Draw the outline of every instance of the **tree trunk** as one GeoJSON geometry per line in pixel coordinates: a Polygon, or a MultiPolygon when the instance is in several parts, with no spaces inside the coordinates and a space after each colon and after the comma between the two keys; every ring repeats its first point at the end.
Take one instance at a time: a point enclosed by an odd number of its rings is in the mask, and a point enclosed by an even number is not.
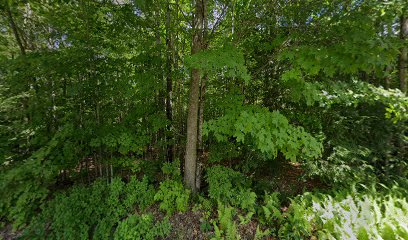
{"type": "Polygon", "coordinates": [[[204,118],[205,97],[205,85],[208,78],[208,77],[207,73],[201,80],[200,97],[199,108],[199,112],[198,133],[198,160],[196,178],[196,186],[197,190],[199,190],[201,186],[201,180],[203,164],[203,158],[204,148],[203,144],[202,133],[204,118]]]}
{"type": "MultiPolygon", "coordinates": [[[[199,111],[198,134],[198,160],[196,176],[196,187],[198,191],[201,186],[201,182],[203,163],[203,156],[204,150],[202,137],[202,133],[204,118],[205,97],[206,83],[208,79],[208,75],[206,72],[204,76],[201,80],[199,104],[199,111]]],[[[202,50],[206,50],[208,47],[208,16],[207,5],[205,2],[203,5],[203,29],[202,33],[203,35],[203,39],[202,50]]]]}
{"type": "Polygon", "coordinates": [[[384,81],[384,87],[385,89],[389,89],[390,88],[391,78],[392,68],[389,64],[386,68],[386,75],[384,81]]]}
{"type": "Polygon", "coordinates": [[[6,0],[6,11],[9,18],[10,25],[11,27],[15,37],[18,45],[20,49],[22,55],[25,55],[25,49],[22,43],[21,37],[18,31],[18,29],[15,23],[12,15],[11,10],[6,0]]]}
{"type": "Polygon", "coordinates": [[[201,82],[200,95],[199,114],[199,120],[198,139],[198,145],[199,151],[203,151],[202,129],[202,128],[204,120],[204,116],[205,98],[206,82],[208,78],[208,77],[207,73],[202,79],[201,82]]]}
{"type": "Polygon", "coordinates": [[[406,40],[408,35],[408,19],[405,15],[401,17],[400,26],[400,38],[402,39],[404,46],[402,47],[399,62],[399,72],[400,88],[403,93],[407,93],[407,83],[406,79],[407,71],[407,63],[408,59],[407,54],[406,40]]]}
{"type": "Polygon", "coordinates": [[[173,120],[172,105],[172,94],[173,90],[172,81],[173,54],[173,38],[171,32],[171,17],[170,4],[169,0],[167,1],[166,20],[166,43],[167,47],[166,71],[167,69],[166,76],[166,93],[167,91],[166,100],[166,115],[168,122],[167,126],[166,141],[166,162],[173,162],[173,143],[172,124],[173,120]]]}
{"type": "MultiPolygon", "coordinates": [[[[193,192],[197,192],[196,183],[197,152],[198,119],[199,100],[200,76],[200,72],[198,68],[193,68],[192,71],[188,109],[187,126],[187,137],[185,158],[184,177],[184,181],[187,187],[191,189],[193,192]]],[[[203,38],[202,36],[204,13],[204,7],[206,0],[196,0],[195,7],[195,15],[193,21],[193,26],[194,30],[192,42],[192,54],[195,54],[201,51],[202,47],[202,42],[203,38]]]]}

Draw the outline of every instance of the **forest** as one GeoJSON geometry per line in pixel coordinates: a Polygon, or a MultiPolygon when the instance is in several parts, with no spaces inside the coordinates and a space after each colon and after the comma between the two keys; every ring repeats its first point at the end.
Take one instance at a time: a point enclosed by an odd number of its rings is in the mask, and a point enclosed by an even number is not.
{"type": "Polygon", "coordinates": [[[404,0],[0,0],[0,239],[126,240],[183,239],[221,240],[250,239],[295,239],[408,240],[408,107],[407,86],[408,64],[408,2],[404,0]]]}

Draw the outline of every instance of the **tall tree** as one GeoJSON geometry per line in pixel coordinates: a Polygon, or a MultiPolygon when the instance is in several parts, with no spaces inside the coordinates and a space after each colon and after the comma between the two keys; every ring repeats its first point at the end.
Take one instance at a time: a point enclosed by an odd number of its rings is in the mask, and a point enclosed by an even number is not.
{"type": "MultiPolygon", "coordinates": [[[[202,163],[204,150],[203,141],[203,134],[204,114],[205,100],[206,82],[208,79],[208,73],[205,73],[201,79],[200,90],[199,104],[198,137],[198,155],[199,153],[198,160],[196,178],[196,187],[199,191],[201,185],[201,181],[202,169],[203,165],[202,163]]],[[[202,49],[205,50],[208,48],[209,39],[208,38],[208,13],[207,6],[205,3],[203,11],[204,16],[203,19],[203,44],[202,49]]]]}

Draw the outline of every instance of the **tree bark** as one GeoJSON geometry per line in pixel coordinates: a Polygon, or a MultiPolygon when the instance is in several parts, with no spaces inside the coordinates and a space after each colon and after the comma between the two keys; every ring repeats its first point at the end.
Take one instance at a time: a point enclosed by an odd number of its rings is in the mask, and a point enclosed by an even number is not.
{"type": "Polygon", "coordinates": [[[196,186],[197,190],[199,190],[201,186],[201,182],[203,163],[203,156],[204,150],[203,141],[202,137],[203,133],[204,111],[205,103],[205,91],[206,85],[205,85],[208,78],[208,77],[207,73],[201,80],[200,96],[199,101],[200,99],[199,105],[198,136],[198,160],[196,176],[196,186]]]}
{"type": "Polygon", "coordinates": [[[401,48],[401,52],[399,62],[399,72],[400,88],[403,93],[407,93],[407,82],[406,78],[407,72],[407,66],[408,56],[407,52],[406,41],[408,34],[408,19],[406,16],[402,16],[400,22],[400,37],[403,42],[404,46],[401,48]]]}
{"type": "Polygon", "coordinates": [[[205,99],[206,81],[208,80],[208,76],[206,73],[203,78],[201,80],[200,96],[199,111],[199,118],[198,141],[198,145],[199,151],[203,151],[203,150],[202,129],[204,120],[204,115],[205,99]]]}
{"type": "MultiPolygon", "coordinates": [[[[184,169],[184,181],[187,187],[191,189],[193,192],[197,192],[196,183],[197,152],[198,119],[199,101],[200,74],[200,70],[196,68],[193,68],[190,88],[189,101],[188,107],[187,128],[187,137],[185,158],[184,169]]],[[[195,5],[195,15],[193,21],[193,28],[194,30],[192,42],[192,54],[195,54],[201,51],[203,38],[202,36],[204,13],[204,5],[207,0],[196,0],[195,5]]]]}

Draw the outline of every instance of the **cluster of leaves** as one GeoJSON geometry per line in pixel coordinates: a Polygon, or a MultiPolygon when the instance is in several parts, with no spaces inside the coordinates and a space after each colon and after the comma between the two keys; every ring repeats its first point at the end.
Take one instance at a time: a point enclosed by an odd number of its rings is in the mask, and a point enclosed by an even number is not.
{"type": "Polygon", "coordinates": [[[229,44],[227,44],[221,48],[202,51],[193,55],[187,59],[187,65],[193,68],[198,68],[205,73],[216,74],[220,74],[224,77],[240,77],[247,83],[250,79],[250,75],[248,74],[243,53],[238,49],[229,44]]]}
{"type": "Polygon", "coordinates": [[[13,155],[17,154],[21,154],[21,152],[17,151],[13,153],[12,148],[13,145],[26,140],[29,135],[30,131],[24,125],[22,120],[24,117],[24,113],[14,110],[20,107],[20,103],[22,99],[26,98],[30,95],[29,92],[25,92],[15,95],[10,96],[6,93],[10,90],[7,86],[0,84],[0,139],[0,163],[4,163],[10,160],[13,155]]]}
{"type": "Polygon", "coordinates": [[[380,103],[383,105],[386,110],[385,118],[390,119],[395,124],[407,121],[408,117],[407,110],[408,112],[408,97],[397,89],[385,89],[381,87],[376,87],[371,84],[356,80],[354,80],[350,83],[341,83],[332,84],[324,89],[328,91],[322,91],[322,100],[321,105],[328,108],[333,107],[336,105],[343,105],[356,107],[362,104],[374,105],[380,103]]]}
{"type": "Polygon", "coordinates": [[[217,141],[224,142],[230,141],[231,136],[237,143],[246,143],[246,141],[253,142],[255,149],[260,151],[265,154],[272,157],[276,157],[278,152],[282,152],[284,156],[292,161],[296,161],[297,158],[308,159],[318,158],[321,155],[322,147],[321,143],[310,134],[305,131],[303,127],[291,125],[285,116],[277,111],[270,112],[268,109],[254,106],[239,107],[227,112],[225,115],[217,119],[208,121],[205,126],[205,134],[213,134],[217,141]]]}
{"type": "Polygon", "coordinates": [[[118,223],[124,217],[136,207],[141,210],[154,203],[154,188],[148,184],[146,179],[139,181],[134,178],[127,184],[116,178],[109,184],[102,180],[97,181],[91,186],[87,187],[75,186],[66,193],[57,194],[53,199],[43,206],[42,212],[34,218],[32,222],[25,232],[26,238],[46,237],[49,239],[111,239],[112,230],[118,223]]]}
{"type": "Polygon", "coordinates": [[[161,169],[163,173],[166,177],[167,179],[171,179],[181,181],[180,164],[180,160],[176,159],[178,160],[176,160],[172,162],[167,162],[163,163],[163,165],[161,169]]]}
{"type": "MultiPolygon", "coordinates": [[[[327,194],[317,193],[305,193],[292,199],[288,208],[282,206],[278,191],[271,194],[265,194],[263,201],[256,208],[256,217],[260,224],[257,228],[255,238],[262,236],[271,236],[283,239],[307,239],[311,238],[332,239],[371,239],[379,237],[383,239],[405,239],[408,235],[407,219],[408,215],[406,180],[399,183],[394,183],[393,187],[388,188],[381,184],[370,187],[362,185],[357,185],[327,194]]],[[[239,239],[238,227],[235,217],[239,209],[219,202],[217,219],[212,220],[214,229],[214,239],[239,239]]],[[[245,224],[244,217],[240,216],[241,224],[245,224]]]]}
{"type": "Polygon", "coordinates": [[[130,152],[139,154],[143,152],[143,146],[147,145],[150,140],[148,136],[143,135],[136,137],[128,132],[118,132],[118,133],[110,131],[107,135],[100,138],[92,139],[90,143],[90,146],[95,148],[102,147],[105,149],[113,151],[117,150],[120,153],[124,155],[130,152]]]}
{"type": "MultiPolygon", "coordinates": [[[[212,30],[204,44],[209,49],[187,57],[191,38],[190,20],[191,4],[183,1],[177,4],[161,1],[77,1],[8,1],[0,3],[0,159],[0,220],[22,228],[38,211],[40,205],[43,210],[26,231],[26,238],[75,239],[128,239],[164,237],[169,231],[168,221],[157,223],[151,214],[133,215],[135,205],[141,213],[156,200],[167,215],[188,210],[190,192],[182,187],[179,162],[167,163],[161,168],[167,179],[161,182],[157,193],[148,180],[156,180],[163,150],[176,142],[176,149],[183,149],[186,110],[188,69],[195,68],[208,78],[206,87],[202,84],[200,101],[205,100],[204,148],[210,150],[210,160],[218,162],[225,159],[233,159],[246,164],[245,168],[258,168],[257,159],[302,161],[307,173],[337,185],[353,182],[374,181],[381,177],[406,177],[408,170],[406,143],[408,100],[403,93],[378,87],[387,77],[389,87],[396,87],[396,59],[405,43],[396,33],[397,18],[405,14],[406,4],[403,0],[375,1],[310,0],[305,3],[284,0],[234,1],[203,1],[212,30]],[[109,185],[99,181],[89,187],[76,186],[65,194],[58,194],[48,203],[44,203],[61,170],[73,177],[84,158],[87,162],[86,173],[108,164],[121,169],[144,173],[143,181],[133,177],[127,185],[116,178],[109,185]],[[166,104],[175,108],[165,111],[170,115],[167,119],[162,109],[166,104]],[[135,160],[142,156],[149,159],[135,164],[135,160]],[[165,91],[163,81],[170,80],[165,91]]],[[[213,203],[219,203],[217,220],[213,223],[216,238],[238,239],[236,214],[243,224],[248,223],[256,212],[259,221],[270,231],[257,230],[257,237],[272,234],[282,238],[301,239],[317,235],[322,238],[373,238],[377,235],[387,238],[405,237],[407,226],[403,224],[407,214],[406,200],[400,196],[356,193],[334,198],[324,195],[306,195],[293,200],[288,212],[281,211],[278,193],[266,194],[264,200],[257,208],[257,196],[250,188],[251,183],[246,176],[227,167],[216,166],[207,169],[209,201],[202,201],[208,213],[213,203]],[[239,215],[241,209],[249,213],[244,217],[239,215]],[[348,216],[356,222],[346,222],[348,216]]]]}
{"type": "Polygon", "coordinates": [[[153,203],[154,199],[155,190],[153,186],[149,184],[147,177],[144,177],[141,182],[135,177],[133,176],[127,184],[125,189],[125,193],[126,197],[124,201],[125,206],[129,208],[136,204],[142,211],[153,203]]]}
{"type": "Polygon", "coordinates": [[[300,70],[295,68],[285,72],[281,75],[281,79],[283,84],[289,91],[289,97],[288,101],[299,102],[305,102],[307,106],[312,106],[316,102],[318,102],[321,98],[319,91],[319,84],[313,82],[309,82],[305,81],[306,76],[300,70]]]}
{"type": "MultiPolygon", "coordinates": [[[[266,1],[240,5],[238,17],[243,21],[253,20],[260,24],[255,27],[240,25],[238,30],[244,40],[240,42],[245,50],[247,66],[253,79],[241,92],[245,92],[245,97],[242,102],[262,106],[271,111],[278,111],[292,123],[304,127],[306,132],[321,135],[321,154],[312,161],[305,161],[306,174],[318,176],[328,183],[333,184],[369,181],[376,177],[392,178],[392,175],[406,176],[407,169],[406,134],[406,123],[407,103],[405,95],[395,88],[399,85],[397,59],[404,41],[399,38],[395,26],[399,26],[399,18],[406,13],[405,4],[398,0],[386,2],[370,1],[353,2],[341,1],[311,1],[307,4],[283,1],[271,3],[266,1]],[[256,18],[251,14],[256,11],[256,18]]],[[[230,119],[231,124],[217,125],[221,129],[233,129],[234,124],[239,117],[239,113],[230,119]]],[[[247,113],[251,127],[252,117],[263,118],[251,111],[247,113]]],[[[253,146],[257,146],[257,141],[244,137],[245,143],[254,142],[253,146]]],[[[229,137],[227,147],[237,140],[229,137]]],[[[269,146],[274,146],[275,142],[266,140],[269,146]]],[[[257,133],[256,129],[251,129],[250,134],[257,133]]],[[[266,128],[266,132],[277,131],[266,128]]],[[[253,163],[253,155],[248,157],[253,163]]],[[[245,121],[242,126],[247,126],[245,121]]]]}

